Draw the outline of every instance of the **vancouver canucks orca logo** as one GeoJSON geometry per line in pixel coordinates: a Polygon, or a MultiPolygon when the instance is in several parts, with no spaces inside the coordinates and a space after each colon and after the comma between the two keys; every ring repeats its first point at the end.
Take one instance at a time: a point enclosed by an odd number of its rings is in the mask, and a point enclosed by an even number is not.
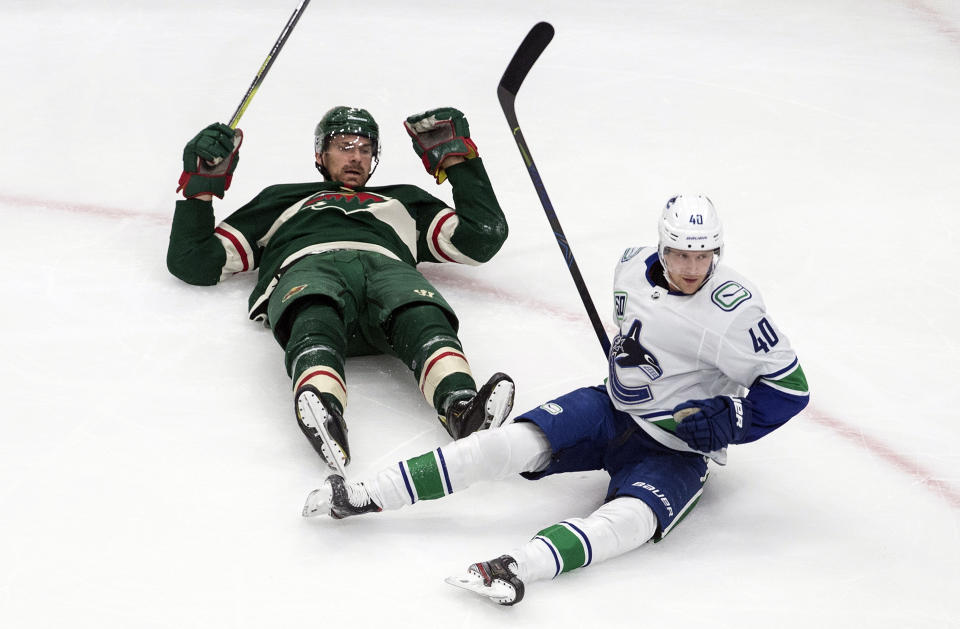
{"type": "Polygon", "coordinates": [[[663,372],[656,357],[640,343],[640,335],[642,324],[639,320],[634,320],[626,335],[619,334],[614,338],[609,356],[609,379],[614,397],[619,401],[625,404],[639,404],[653,399],[649,385],[634,387],[625,385],[618,377],[617,368],[624,369],[636,368],[641,370],[652,381],[662,376],[663,372]]]}

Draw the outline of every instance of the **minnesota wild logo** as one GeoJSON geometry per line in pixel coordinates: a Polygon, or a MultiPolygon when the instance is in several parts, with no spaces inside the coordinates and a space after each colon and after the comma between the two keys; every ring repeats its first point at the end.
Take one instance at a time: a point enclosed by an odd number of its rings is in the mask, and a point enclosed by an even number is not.
{"type": "Polygon", "coordinates": [[[375,194],[367,192],[355,192],[343,190],[337,191],[322,191],[308,199],[303,205],[301,209],[320,209],[325,206],[332,205],[345,209],[361,209],[366,207],[370,204],[384,202],[385,198],[375,194]]]}
{"type": "Polygon", "coordinates": [[[292,297],[307,288],[308,284],[303,284],[291,288],[282,298],[282,303],[284,303],[292,297]]]}

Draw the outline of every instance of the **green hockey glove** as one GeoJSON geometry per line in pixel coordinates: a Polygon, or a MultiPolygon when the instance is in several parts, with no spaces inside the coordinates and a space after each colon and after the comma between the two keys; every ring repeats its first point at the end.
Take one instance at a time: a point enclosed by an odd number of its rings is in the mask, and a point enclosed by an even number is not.
{"type": "Polygon", "coordinates": [[[188,142],[184,149],[183,156],[184,169],[179,180],[178,192],[182,191],[187,199],[210,193],[222,199],[225,191],[230,187],[232,176],[238,162],[238,152],[244,135],[240,129],[235,130],[221,123],[214,123],[207,127],[188,142]]]}
{"type": "Polygon", "coordinates": [[[469,138],[469,125],[462,112],[453,108],[438,108],[408,117],[404,123],[405,128],[412,139],[414,150],[420,157],[428,173],[434,176],[439,185],[446,179],[446,174],[441,165],[445,158],[453,156],[461,156],[469,160],[478,156],[476,144],[469,138]]]}

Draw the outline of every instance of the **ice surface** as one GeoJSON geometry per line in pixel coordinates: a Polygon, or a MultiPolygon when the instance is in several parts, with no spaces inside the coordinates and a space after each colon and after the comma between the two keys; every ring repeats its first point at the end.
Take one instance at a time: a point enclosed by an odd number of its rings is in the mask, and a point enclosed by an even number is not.
{"type": "MultiPolygon", "coordinates": [[[[361,104],[379,118],[385,149],[374,183],[413,182],[450,199],[423,171],[400,124],[405,115],[444,104],[463,108],[511,225],[511,236],[501,253],[484,267],[426,269],[462,317],[462,337],[479,380],[500,369],[516,378],[518,411],[604,377],[604,362],[496,99],[495,84],[531,24],[548,19],[558,33],[521,89],[517,109],[523,131],[600,312],[607,317],[612,267],[625,247],[654,242],[656,211],[677,190],[705,191],[727,221],[727,261],[762,286],[771,312],[796,345],[814,395],[805,414],[757,444],[733,448],[728,467],[716,469],[700,506],[662,543],[528,588],[524,603],[507,610],[446,585],[442,578],[516,547],[543,527],[598,507],[607,481],[602,473],[479,485],[464,493],[399,512],[339,521],[300,518],[302,501],[326,471],[294,423],[292,398],[278,346],[244,314],[252,278],[237,277],[213,289],[187,286],[166,273],[164,258],[182,146],[201,127],[231,115],[295,4],[244,1],[89,2],[7,0],[1,4],[0,278],[3,294],[0,435],[0,626],[14,628],[404,626],[517,627],[960,627],[960,431],[954,387],[960,374],[957,181],[960,170],[960,10],[952,0],[600,2],[317,2],[309,7],[240,124],[247,134],[233,187],[217,208],[221,218],[269,184],[312,180],[312,128],[323,111],[336,104],[361,104]]],[[[394,358],[364,358],[347,364],[353,474],[360,476],[447,440],[405,368],[394,358]]]]}

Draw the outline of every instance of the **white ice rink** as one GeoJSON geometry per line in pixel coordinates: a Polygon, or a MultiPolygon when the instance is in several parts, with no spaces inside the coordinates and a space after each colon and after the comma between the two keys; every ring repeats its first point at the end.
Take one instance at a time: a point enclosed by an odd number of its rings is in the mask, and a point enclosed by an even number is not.
{"type": "MultiPolygon", "coordinates": [[[[182,147],[200,128],[231,115],[296,2],[0,0],[0,284],[3,308],[0,318],[0,628],[519,627],[960,628],[960,331],[960,117],[960,4],[954,0],[785,0],[408,2],[313,0],[240,124],[246,135],[233,187],[216,207],[220,219],[269,184],[313,180],[312,130],[321,113],[340,103],[367,107],[381,122],[384,152],[372,184],[415,183],[448,200],[423,170],[400,123],[406,115],[444,104],[464,109],[512,230],[500,254],[484,267],[424,269],[461,315],[463,340],[478,380],[502,369],[518,381],[517,412],[605,376],[605,363],[495,96],[497,82],[516,47],[535,21],[550,20],[558,33],[520,90],[519,122],[600,312],[608,319],[612,268],[625,247],[655,242],[655,216],[666,197],[683,190],[707,192],[726,218],[728,262],[762,287],[771,313],[792,339],[809,380],[813,401],[804,413],[759,443],[731,448],[728,466],[716,467],[698,509],[662,543],[529,587],[521,605],[506,609],[444,584],[443,577],[514,548],[545,526],[596,509],[608,482],[603,472],[479,485],[459,495],[392,513],[341,521],[300,518],[302,500],[326,472],[294,422],[289,381],[272,335],[245,318],[253,277],[238,277],[213,288],[188,287],[167,273],[164,260],[182,147]]],[[[360,476],[448,441],[399,360],[378,356],[348,362],[351,473],[360,476]]]]}

